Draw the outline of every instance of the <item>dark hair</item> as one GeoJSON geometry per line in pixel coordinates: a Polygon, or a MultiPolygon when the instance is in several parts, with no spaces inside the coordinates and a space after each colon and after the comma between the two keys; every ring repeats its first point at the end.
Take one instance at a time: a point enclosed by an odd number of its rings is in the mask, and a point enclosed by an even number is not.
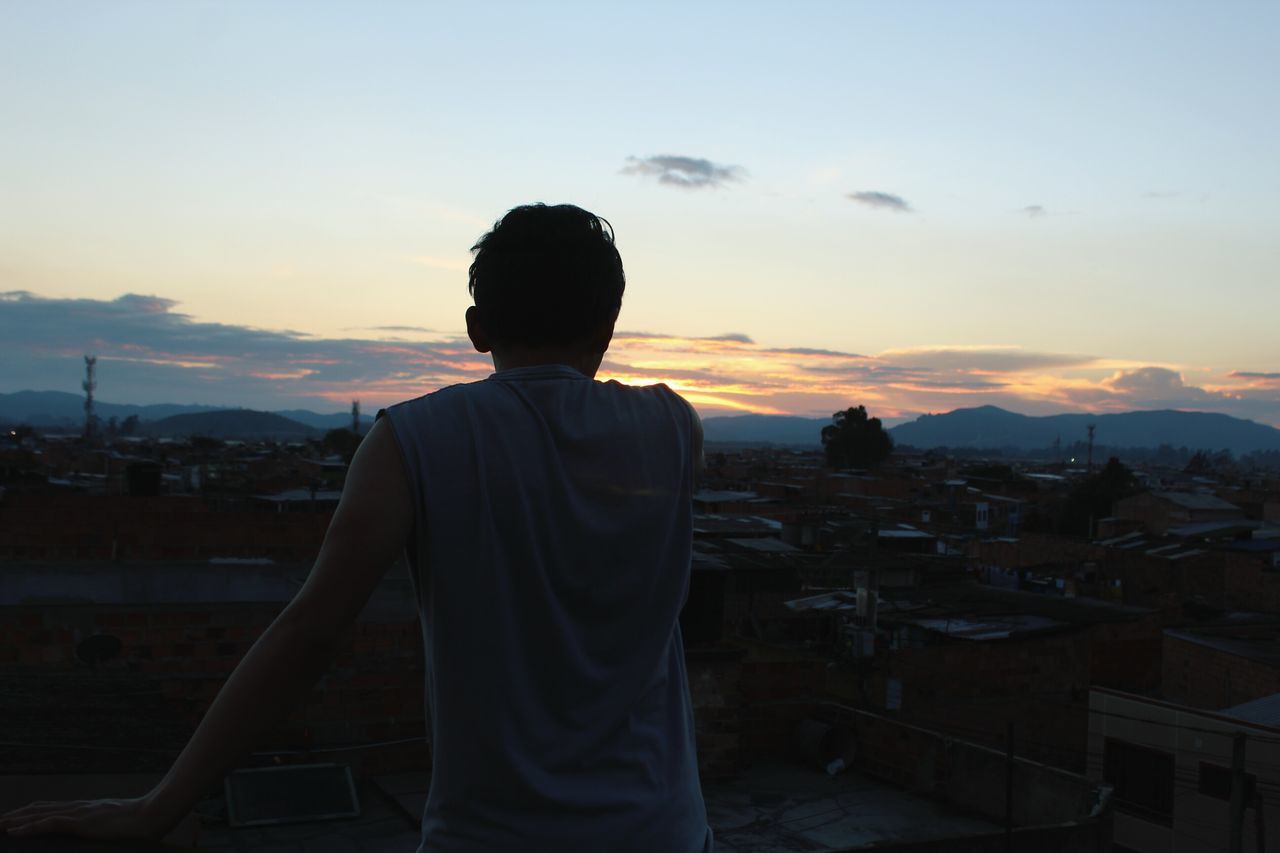
{"type": "Polygon", "coordinates": [[[583,345],[615,316],[620,308],[625,282],[621,258],[614,244],[612,228],[606,220],[576,206],[566,204],[550,206],[540,203],[513,208],[471,248],[475,256],[469,270],[469,290],[476,306],[480,323],[495,343],[538,347],[583,345]]]}

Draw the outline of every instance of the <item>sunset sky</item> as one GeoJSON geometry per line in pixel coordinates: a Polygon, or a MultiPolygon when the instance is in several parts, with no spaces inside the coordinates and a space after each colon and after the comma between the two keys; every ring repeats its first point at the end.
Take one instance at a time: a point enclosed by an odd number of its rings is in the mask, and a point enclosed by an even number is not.
{"type": "Polygon", "coordinates": [[[821,415],[858,404],[889,420],[989,403],[1026,413],[1176,408],[1218,411],[1280,425],[1280,3],[1266,2],[537,3],[71,2],[0,0],[0,390],[79,390],[85,352],[98,354],[99,399],[122,403],[181,402],[338,411],[359,397],[365,410],[491,372],[463,337],[468,248],[507,208],[530,201],[573,202],[609,218],[629,276],[619,330],[601,378],[672,384],[708,415],[748,411],[821,415]]]}

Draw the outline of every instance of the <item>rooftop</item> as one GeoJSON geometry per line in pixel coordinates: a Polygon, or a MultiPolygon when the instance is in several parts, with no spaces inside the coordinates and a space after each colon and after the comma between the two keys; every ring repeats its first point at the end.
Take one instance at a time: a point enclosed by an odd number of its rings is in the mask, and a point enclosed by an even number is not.
{"type": "Polygon", "coordinates": [[[1270,695],[1220,711],[1222,715],[1260,724],[1280,727],[1280,693],[1270,695]]]}
{"type": "Polygon", "coordinates": [[[1186,509],[1239,511],[1238,507],[1213,495],[1200,493],[1163,491],[1154,491],[1153,496],[1173,503],[1186,509]]]}
{"type": "Polygon", "coordinates": [[[1280,667],[1280,633],[1273,630],[1266,635],[1247,638],[1224,636],[1188,630],[1168,629],[1163,633],[1167,636],[1208,647],[1223,653],[1275,667],[1280,667]]]}

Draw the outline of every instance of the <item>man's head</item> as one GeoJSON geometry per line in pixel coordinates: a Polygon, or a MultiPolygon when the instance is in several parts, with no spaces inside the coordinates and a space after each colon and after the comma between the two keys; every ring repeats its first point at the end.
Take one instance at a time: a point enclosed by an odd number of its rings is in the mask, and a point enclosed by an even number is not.
{"type": "Polygon", "coordinates": [[[477,349],[603,353],[607,349],[625,286],[623,267],[608,221],[573,205],[548,206],[541,203],[513,208],[473,246],[474,260],[469,269],[469,290],[476,306],[468,310],[468,328],[477,349]]]}

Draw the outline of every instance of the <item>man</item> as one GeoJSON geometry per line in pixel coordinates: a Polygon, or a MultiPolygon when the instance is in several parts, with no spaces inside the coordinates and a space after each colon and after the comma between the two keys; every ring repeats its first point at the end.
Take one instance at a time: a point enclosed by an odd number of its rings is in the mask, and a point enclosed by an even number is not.
{"type": "Polygon", "coordinates": [[[694,729],[678,617],[687,591],[692,539],[691,495],[702,454],[701,424],[690,406],[664,385],[639,388],[593,381],[613,334],[626,282],[608,223],[577,207],[538,205],[514,208],[473,247],[467,329],[476,350],[492,354],[496,372],[484,381],[449,387],[383,411],[352,461],[344,493],[310,577],[230,678],[172,769],[150,794],[136,800],[36,804],[0,818],[0,825],[27,833],[51,831],[100,836],[164,835],[319,677],[387,567],[406,552],[424,629],[434,772],[422,825],[422,851],[575,850],[710,851],[712,843],[697,775],[694,729]]]}

